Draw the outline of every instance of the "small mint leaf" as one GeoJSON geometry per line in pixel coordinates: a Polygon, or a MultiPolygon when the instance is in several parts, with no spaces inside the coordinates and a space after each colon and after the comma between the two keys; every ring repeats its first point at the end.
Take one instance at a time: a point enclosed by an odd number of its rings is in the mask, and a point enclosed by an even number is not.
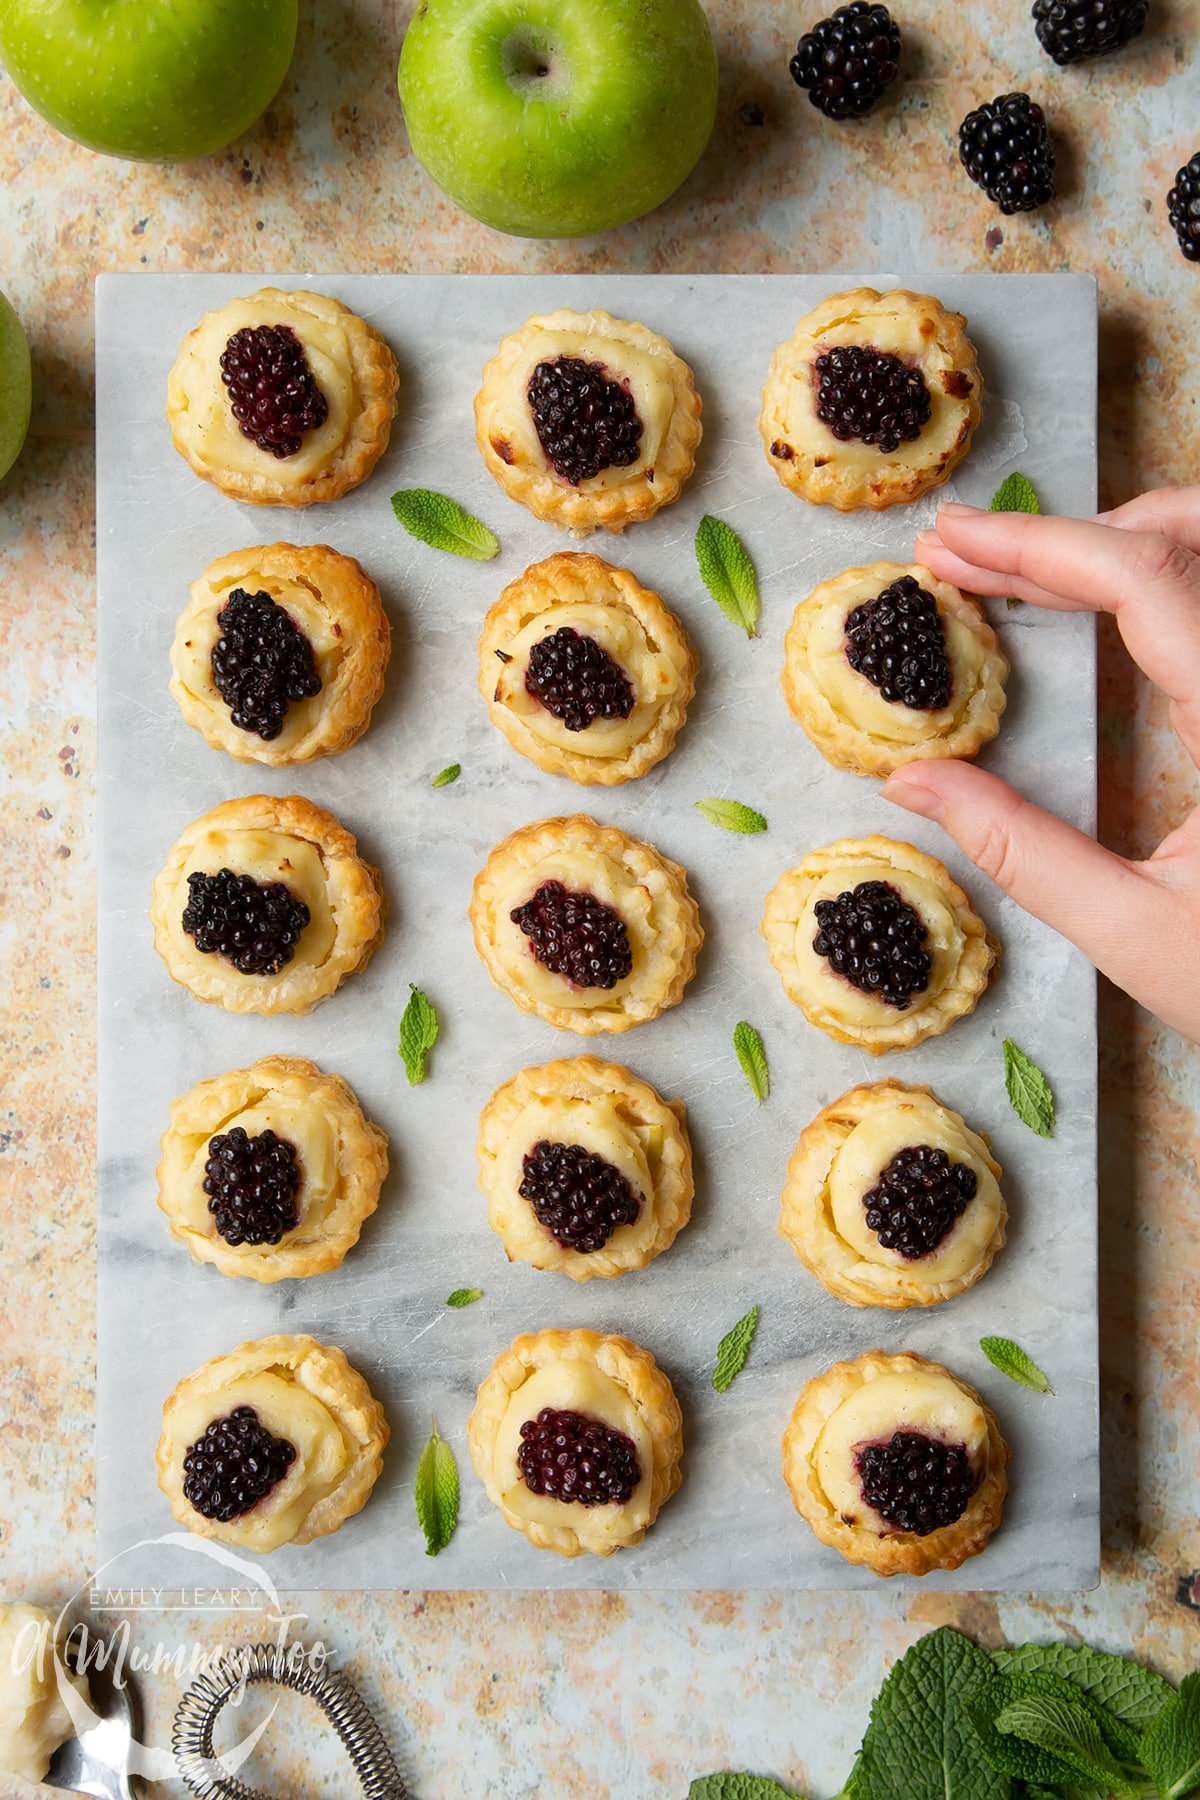
{"type": "Polygon", "coordinates": [[[1028,1354],[1012,1340],[1002,1336],[985,1336],[979,1340],[980,1348],[991,1364],[1012,1381],[1043,1395],[1053,1395],[1054,1391],[1046,1376],[1028,1354]]]}
{"type": "Polygon", "coordinates": [[[461,1288],[455,1290],[447,1297],[445,1304],[448,1308],[459,1309],[465,1308],[483,1297],[485,1291],[480,1288],[461,1288]]]}
{"type": "Polygon", "coordinates": [[[734,1048],[740,1065],[757,1100],[761,1104],[769,1094],[769,1070],[766,1054],[759,1032],[745,1020],[736,1025],[733,1035],[734,1048]]]}
{"type": "Polygon", "coordinates": [[[1012,1108],[1031,1131],[1044,1138],[1052,1138],[1055,1124],[1055,1101],[1048,1080],[1040,1068],[1010,1039],[1006,1038],[1003,1043],[1006,1090],[1012,1108]]]}
{"type": "Polygon", "coordinates": [[[990,510],[996,512],[1019,512],[1029,514],[1040,514],[1041,508],[1038,496],[1031,482],[1022,474],[1015,472],[1006,477],[991,499],[990,510]]]}
{"type": "Polygon", "coordinates": [[[443,769],[432,778],[431,786],[436,789],[447,787],[457,781],[461,773],[461,764],[453,763],[443,769]]]}
{"type": "Polygon", "coordinates": [[[499,553],[500,545],[493,533],[480,521],[449,497],[428,489],[414,488],[393,493],[391,504],[399,522],[410,535],[434,548],[474,560],[490,560],[499,553]]]}
{"type": "Polygon", "coordinates": [[[426,1541],[426,1555],[437,1556],[450,1541],[457,1523],[459,1503],[459,1479],[453,1452],[441,1436],[434,1419],[431,1436],[420,1456],[414,1484],[414,1498],[417,1517],[426,1541]]]}
{"type": "Polygon", "coordinates": [[[1175,1691],[1163,1677],[1126,1658],[1093,1649],[1089,1645],[1058,1642],[1044,1646],[1033,1643],[992,1652],[994,1662],[1003,1674],[1051,1674],[1071,1681],[1110,1716],[1138,1733],[1151,1725],[1175,1691]]]}
{"type": "Polygon", "coordinates": [[[1042,1677],[1046,1690],[1015,1695],[995,1714],[994,1727],[998,1734],[1018,1739],[1065,1765],[1077,1778],[1107,1791],[1129,1794],[1138,1791],[1107,1746],[1096,1718],[1082,1698],[1072,1698],[1069,1683],[1059,1683],[1052,1677],[1042,1677]],[[1054,1683],[1057,1691],[1050,1691],[1049,1683],[1054,1683]]]}
{"type": "Polygon", "coordinates": [[[711,595],[729,619],[749,636],[754,636],[761,608],[753,563],[742,541],[729,525],[709,514],[701,519],[695,538],[695,553],[702,578],[711,595]]]}
{"type": "Polygon", "coordinates": [[[767,829],[767,820],[761,813],[738,801],[718,798],[704,798],[693,803],[697,810],[710,822],[730,832],[744,835],[760,833],[767,829]]]}
{"type": "Polygon", "coordinates": [[[744,1366],[757,1327],[759,1308],[755,1304],[720,1341],[711,1385],[717,1392],[724,1393],[744,1366]]]}
{"type": "Polygon", "coordinates": [[[409,1086],[418,1085],[424,1081],[426,1073],[426,1056],[438,1038],[439,1022],[434,1007],[422,990],[410,983],[410,996],[401,1021],[399,1037],[399,1051],[404,1063],[409,1086]]]}

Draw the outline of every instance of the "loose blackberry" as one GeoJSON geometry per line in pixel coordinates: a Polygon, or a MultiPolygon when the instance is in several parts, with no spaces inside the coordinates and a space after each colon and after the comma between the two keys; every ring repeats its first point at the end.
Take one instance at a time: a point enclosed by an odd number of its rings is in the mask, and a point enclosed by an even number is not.
{"type": "Polygon", "coordinates": [[[626,719],[635,705],[635,691],[623,670],[598,642],[566,625],[538,641],[530,652],[525,679],[526,690],[572,733],[584,730],[596,719],[626,719]]]}
{"type": "Polygon", "coordinates": [[[948,1444],[917,1431],[899,1429],[887,1441],[861,1447],[855,1458],[865,1501],[890,1524],[901,1530],[923,1536],[953,1523],[964,1513],[980,1482],[963,1444],[948,1444]]]}
{"type": "Polygon", "coordinates": [[[264,325],[240,329],[229,338],[220,358],[221,378],[229,394],[231,409],[243,434],[261,449],[281,460],[299,453],[304,434],[323,425],[328,416],[328,402],[312,374],[302,342],[291,327],[264,325]]]}
{"type": "Polygon", "coordinates": [[[221,634],[210,655],[214,684],[229,709],[233,725],[268,741],[280,736],[289,702],[315,696],[321,688],[310,641],[288,614],[269,594],[235,588],[216,618],[221,634]]]}
{"type": "Polygon", "coordinates": [[[970,177],[1006,215],[1034,210],[1054,198],[1055,155],[1042,109],[1026,93],[1011,93],[994,99],[968,114],[959,128],[959,156],[970,177]]]}
{"type": "Polygon", "coordinates": [[[1184,257],[1192,261],[1200,261],[1200,150],[1178,172],[1175,182],[1167,197],[1169,220],[1176,234],[1184,257]]]}
{"type": "Polygon", "coordinates": [[[917,913],[888,882],[867,880],[831,899],[818,900],[814,909],[819,929],[812,943],[817,955],[828,958],[833,968],[861,991],[871,993],[900,1011],[909,1007],[913,995],[926,990],[933,962],[924,946],[929,932],[917,913]]]}
{"type": "Polygon", "coordinates": [[[1048,55],[1061,66],[1113,52],[1142,33],[1149,10],[1149,0],[1034,0],[1032,13],[1039,42],[1048,55]]]}
{"type": "Polygon", "coordinates": [[[537,365],[526,389],[539,441],[557,474],[572,486],[592,478],[607,468],[634,464],[640,452],[642,425],[632,396],[625,385],[608,378],[599,364],[564,356],[537,365]]]}
{"type": "Polygon", "coordinates": [[[223,868],[215,874],[195,872],[188,876],[189,899],[182,915],[182,929],[192,937],[198,950],[207,954],[220,954],[244,975],[275,974],[291,960],[302,933],[310,920],[310,909],[282,883],[258,884],[252,877],[223,868]]]}
{"type": "Polygon", "coordinates": [[[302,1179],[295,1146],[269,1128],[251,1137],[242,1126],[235,1126],[227,1133],[214,1135],[209,1141],[203,1190],[209,1197],[207,1206],[223,1239],[232,1246],[276,1244],[300,1222],[295,1202],[302,1179]]]}
{"type": "Polygon", "coordinates": [[[944,1149],[920,1145],[900,1149],[881,1173],[875,1185],[862,1197],[867,1223],[883,1247],[914,1261],[938,1248],[977,1193],[978,1181],[975,1171],[967,1164],[953,1163],[944,1149]]]}
{"type": "Polygon", "coordinates": [[[938,710],[949,705],[952,693],[952,674],[946,650],[944,626],[934,597],[911,576],[903,576],[883,590],[877,597],[854,608],[846,620],[846,656],[851,667],[872,683],[886,700],[917,710],[938,710]]]}
{"type": "Polygon", "coordinates": [[[641,1470],[636,1448],[629,1437],[592,1417],[571,1411],[543,1408],[535,1420],[527,1420],[520,1428],[521,1441],[517,1456],[521,1477],[532,1493],[588,1507],[607,1504],[624,1505],[641,1482],[641,1470]]]}
{"type": "Polygon", "coordinates": [[[242,1405],[210,1423],[201,1437],[191,1445],[184,1456],[184,1495],[192,1507],[206,1518],[226,1523],[247,1513],[279,1483],[296,1458],[296,1448],[291,1442],[274,1436],[261,1422],[253,1406],[242,1405]]]}
{"type": "Polygon", "coordinates": [[[851,344],[820,353],[813,364],[817,387],[816,410],[819,418],[840,442],[856,439],[879,448],[885,454],[891,454],[904,442],[917,439],[931,415],[931,398],[922,373],[890,353],[851,344]]]}
{"type": "Polygon", "coordinates": [[[545,881],[526,904],[512,910],[510,917],[530,941],[535,958],[552,972],[563,975],[577,988],[612,989],[632,971],[632,956],[627,927],[617,911],[590,893],[570,890],[559,881],[545,881]]]}
{"type": "Polygon", "coordinates": [[[832,119],[858,118],[870,110],[897,76],[901,47],[900,32],[884,5],[855,0],[853,4],[842,6],[803,35],[788,67],[795,83],[807,91],[810,103],[832,119]]]}
{"type": "Polygon", "coordinates": [[[539,1140],[525,1156],[519,1194],[531,1203],[536,1219],[563,1248],[586,1254],[602,1249],[619,1226],[634,1223],[639,1215],[642,1198],[619,1169],[581,1145],[539,1140]]]}

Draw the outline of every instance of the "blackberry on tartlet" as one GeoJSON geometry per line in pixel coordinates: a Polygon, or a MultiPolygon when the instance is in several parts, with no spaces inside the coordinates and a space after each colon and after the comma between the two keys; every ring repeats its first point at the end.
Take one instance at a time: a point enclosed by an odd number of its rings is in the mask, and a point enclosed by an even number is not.
{"type": "Polygon", "coordinates": [[[862,117],[871,110],[898,75],[902,36],[885,6],[865,0],[855,0],[819,22],[802,37],[788,67],[795,83],[807,92],[811,104],[833,120],[862,117]]]}
{"type": "Polygon", "coordinates": [[[1035,210],[1055,198],[1055,155],[1043,110],[1027,93],[1015,92],[998,97],[967,114],[959,129],[959,157],[971,178],[1004,215],[1035,210]]]}
{"type": "Polygon", "coordinates": [[[1032,11],[1037,37],[1044,51],[1060,66],[1108,54],[1122,47],[1141,34],[1145,26],[1149,10],[1149,0],[1034,0],[1032,11]]]}
{"type": "Polygon", "coordinates": [[[1167,196],[1168,216],[1179,242],[1182,254],[1190,261],[1200,262],[1200,150],[1178,172],[1173,186],[1167,196]]]}

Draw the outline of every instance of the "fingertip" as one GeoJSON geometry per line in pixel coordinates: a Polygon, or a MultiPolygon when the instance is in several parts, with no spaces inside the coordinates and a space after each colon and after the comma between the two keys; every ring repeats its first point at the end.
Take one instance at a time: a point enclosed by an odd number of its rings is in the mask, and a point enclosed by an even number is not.
{"type": "Polygon", "coordinates": [[[928,771],[920,763],[907,765],[891,774],[882,790],[883,797],[892,803],[920,816],[938,822],[944,814],[944,799],[935,780],[931,783],[928,771]]]}

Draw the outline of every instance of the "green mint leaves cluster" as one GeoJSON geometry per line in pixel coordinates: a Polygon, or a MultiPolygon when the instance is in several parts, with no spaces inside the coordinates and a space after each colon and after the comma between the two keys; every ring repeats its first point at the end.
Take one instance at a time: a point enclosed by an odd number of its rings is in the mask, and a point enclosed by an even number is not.
{"type": "MultiPolygon", "coordinates": [[[[1189,1800],[1200,1794],[1200,1673],[1190,1674],[1176,1690],[1163,1678],[1129,1660],[1079,1644],[1028,1645],[989,1653],[947,1626],[925,1636],[894,1665],[872,1707],[866,1734],[841,1800],[1165,1800],[1189,1800]]],[[[711,1775],[692,1782],[688,1800],[788,1800],[789,1790],[760,1775],[711,1775]]]]}

